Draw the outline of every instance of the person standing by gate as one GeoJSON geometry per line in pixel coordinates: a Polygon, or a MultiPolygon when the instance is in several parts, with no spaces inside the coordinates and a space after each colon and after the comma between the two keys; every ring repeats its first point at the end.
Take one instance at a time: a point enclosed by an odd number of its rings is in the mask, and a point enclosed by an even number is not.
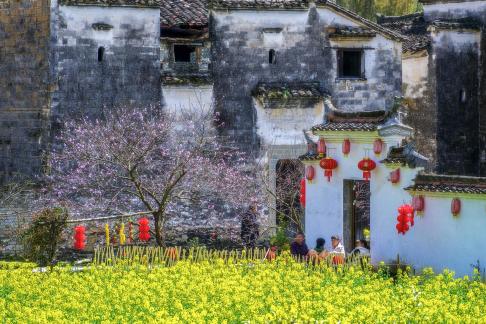
{"type": "Polygon", "coordinates": [[[242,217],[241,222],[241,230],[240,237],[241,235],[242,244],[247,248],[254,248],[259,235],[259,232],[257,218],[258,216],[256,204],[252,203],[248,209],[242,217]]]}

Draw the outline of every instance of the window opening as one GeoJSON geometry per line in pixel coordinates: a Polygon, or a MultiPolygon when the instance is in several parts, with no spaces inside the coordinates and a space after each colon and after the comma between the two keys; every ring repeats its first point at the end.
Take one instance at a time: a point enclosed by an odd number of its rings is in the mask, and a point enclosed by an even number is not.
{"type": "Polygon", "coordinates": [[[190,63],[191,62],[195,63],[196,52],[196,48],[195,46],[183,45],[174,45],[174,61],[177,62],[186,62],[190,63]]]}
{"type": "Polygon", "coordinates": [[[467,100],[467,96],[466,91],[465,89],[461,89],[460,92],[460,101],[461,103],[465,103],[467,100]]]}
{"type": "Polygon", "coordinates": [[[105,50],[104,47],[99,47],[98,50],[98,61],[101,62],[102,62],[104,58],[104,54],[105,50]]]}
{"type": "Polygon", "coordinates": [[[274,49],[271,49],[269,52],[269,64],[276,64],[276,53],[274,49]]]}
{"type": "Polygon", "coordinates": [[[359,49],[344,49],[338,51],[339,75],[340,78],[364,78],[364,58],[363,51],[359,49]]]}

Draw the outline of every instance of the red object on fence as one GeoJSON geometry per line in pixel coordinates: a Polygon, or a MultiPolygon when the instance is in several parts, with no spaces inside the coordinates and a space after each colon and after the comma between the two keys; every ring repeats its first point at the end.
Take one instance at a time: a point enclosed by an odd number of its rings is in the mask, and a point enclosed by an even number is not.
{"type": "Polygon", "coordinates": [[[460,213],[461,209],[461,200],[458,198],[454,198],[451,202],[451,214],[452,212],[453,216],[457,216],[460,213]]]}
{"type": "Polygon", "coordinates": [[[375,169],[376,168],[376,164],[374,161],[367,157],[363,158],[358,164],[358,168],[363,171],[363,175],[364,179],[368,181],[370,179],[371,175],[371,171],[375,169]]]}
{"type": "Polygon", "coordinates": [[[149,225],[149,221],[147,218],[143,217],[144,218],[140,218],[138,222],[139,224],[139,239],[142,241],[147,241],[150,239],[150,235],[149,231],[150,229],[149,225]]]}
{"type": "Polygon", "coordinates": [[[324,138],[319,138],[317,146],[318,155],[323,158],[326,153],[326,147],[324,138]]]}
{"type": "Polygon", "coordinates": [[[399,182],[400,180],[400,169],[398,168],[390,173],[390,179],[391,183],[395,184],[399,182]]]}
{"type": "Polygon", "coordinates": [[[312,181],[314,179],[315,175],[315,170],[313,166],[310,165],[306,167],[306,177],[308,181],[312,181]]]}
{"type": "Polygon", "coordinates": [[[74,249],[79,250],[83,250],[85,247],[85,241],[86,237],[85,233],[86,229],[84,226],[76,226],[74,229],[75,234],[74,235],[74,249]]]}
{"type": "Polygon", "coordinates": [[[375,154],[381,154],[381,153],[383,149],[383,141],[380,139],[376,139],[373,144],[373,150],[375,154]]]}
{"type": "Polygon", "coordinates": [[[327,157],[320,160],[320,166],[323,170],[324,168],[324,176],[328,178],[328,181],[330,181],[332,176],[332,170],[336,168],[337,168],[338,164],[337,161],[330,157],[327,157]]]}
{"type": "Polygon", "coordinates": [[[404,234],[409,230],[411,225],[412,226],[414,226],[414,210],[412,206],[407,204],[403,205],[401,205],[398,209],[399,214],[397,218],[398,223],[396,227],[398,234],[406,235],[404,234]],[[410,226],[409,225],[408,223],[410,223],[410,226]]]}
{"type": "Polygon", "coordinates": [[[350,140],[348,139],[344,139],[344,140],[342,144],[342,152],[344,155],[348,155],[350,153],[351,145],[350,140]]]}
{"type": "Polygon", "coordinates": [[[415,211],[419,212],[423,212],[424,211],[425,203],[424,197],[421,195],[417,195],[419,196],[414,196],[412,200],[412,205],[415,211]]]}
{"type": "Polygon", "coordinates": [[[306,190],[306,182],[304,178],[302,178],[300,182],[300,194],[299,199],[301,206],[305,207],[305,203],[306,199],[305,200],[306,190]]]}

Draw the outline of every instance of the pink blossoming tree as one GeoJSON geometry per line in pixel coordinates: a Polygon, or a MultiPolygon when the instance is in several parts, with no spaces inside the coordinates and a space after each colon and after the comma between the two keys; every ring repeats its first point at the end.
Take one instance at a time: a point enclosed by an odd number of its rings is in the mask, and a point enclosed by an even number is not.
{"type": "Polygon", "coordinates": [[[252,170],[244,155],[231,145],[220,143],[216,133],[217,124],[212,113],[194,110],[184,113],[172,114],[157,108],[136,109],[130,108],[122,108],[106,113],[102,119],[93,120],[88,118],[67,123],[57,141],[62,144],[52,155],[50,179],[50,188],[55,200],[67,205],[76,213],[89,213],[95,215],[110,212],[146,211],[153,216],[155,237],[157,244],[164,245],[167,221],[175,214],[167,211],[177,209],[177,204],[184,200],[189,200],[195,204],[202,201],[222,201],[226,204],[237,209],[243,207],[259,197],[255,174],[244,170],[252,170]]]}

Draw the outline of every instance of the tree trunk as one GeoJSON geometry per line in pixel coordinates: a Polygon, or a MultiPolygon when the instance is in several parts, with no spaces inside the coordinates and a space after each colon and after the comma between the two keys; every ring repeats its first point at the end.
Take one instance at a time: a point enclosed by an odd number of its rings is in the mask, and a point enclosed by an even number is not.
{"type": "Polygon", "coordinates": [[[155,230],[155,236],[157,245],[162,246],[160,247],[165,247],[165,224],[163,212],[158,211],[153,213],[155,230]]]}

